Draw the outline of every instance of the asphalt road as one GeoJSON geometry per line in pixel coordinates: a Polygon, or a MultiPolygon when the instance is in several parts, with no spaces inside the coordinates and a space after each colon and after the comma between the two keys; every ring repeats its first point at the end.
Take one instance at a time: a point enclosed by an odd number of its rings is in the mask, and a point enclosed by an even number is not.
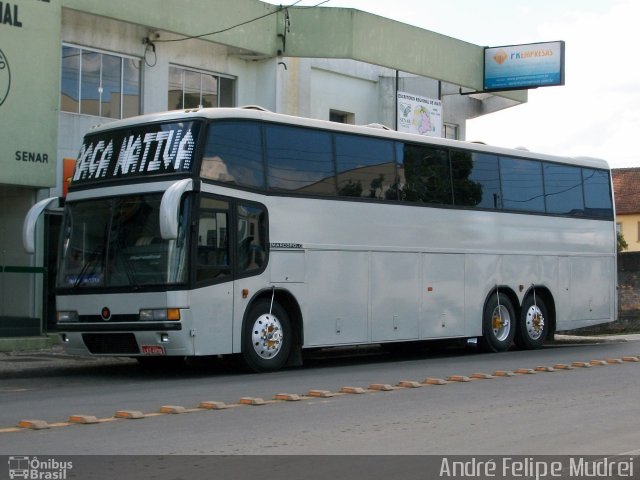
{"type": "Polygon", "coordinates": [[[321,352],[307,358],[304,367],[267,374],[248,374],[224,361],[150,372],[128,359],[85,360],[67,357],[56,352],[35,352],[0,356],[0,455],[131,454],[245,455],[336,454],[391,455],[592,455],[640,453],[640,362],[625,361],[569,370],[545,371],[438,385],[396,388],[400,381],[422,382],[428,378],[444,379],[481,373],[489,374],[596,360],[611,360],[640,355],[638,336],[619,342],[554,344],[538,351],[512,351],[500,354],[480,354],[466,348],[391,355],[374,349],[321,352]],[[50,428],[39,430],[13,427],[25,419],[46,421],[50,428]],[[68,424],[70,415],[93,415],[100,423],[86,425],[68,424]],[[229,408],[221,410],[195,409],[204,401],[224,402],[229,408]],[[117,411],[142,412],[144,419],[112,419],[117,411]],[[303,400],[270,402],[277,393],[299,394],[303,400]],[[158,414],[162,406],[185,407],[186,414],[158,414]],[[393,391],[368,391],[373,383],[395,386],[393,391]],[[239,405],[246,397],[266,400],[266,405],[239,405]],[[307,397],[311,389],[334,393],[329,398],[307,397]],[[339,394],[342,387],[361,387],[365,393],[339,394]]]}

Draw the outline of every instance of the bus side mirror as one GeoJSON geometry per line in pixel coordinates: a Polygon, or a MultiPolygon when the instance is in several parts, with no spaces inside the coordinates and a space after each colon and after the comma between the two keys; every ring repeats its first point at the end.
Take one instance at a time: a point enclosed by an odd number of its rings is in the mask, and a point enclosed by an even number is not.
{"type": "Polygon", "coordinates": [[[22,237],[23,248],[27,253],[31,254],[35,253],[35,231],[37,220],[45,209],[53,202],[62,198],[60,197],[50,197],[40,201],[31,207],[26,216],[23,224],[22,237]]]}
{"type": "Polygon", "coordinates": [[[161,201],[159,222],[161,237],[166,240],[174,240],[178,238],[178,220],[180,203],[182,196],[185,192],[194,190],[194,183],[192,179],[183,179],[172,184],[164,193],[161,201]]]}

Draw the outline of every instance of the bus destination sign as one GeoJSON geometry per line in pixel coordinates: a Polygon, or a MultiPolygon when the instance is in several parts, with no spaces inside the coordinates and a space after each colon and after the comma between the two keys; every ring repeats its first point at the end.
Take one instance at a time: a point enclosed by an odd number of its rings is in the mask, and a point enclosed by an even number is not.
{"type": "Polygon", "coordinates": [[[182,122],[180,123],[156,124],[118,130],[112,130],[96,134],[87,135],[78,155],[77,162],[71,185],[75,185],[127,178],[164,174],[190,172],[193,165],[194,155],[200,128],[200,122],[182,122]]]}

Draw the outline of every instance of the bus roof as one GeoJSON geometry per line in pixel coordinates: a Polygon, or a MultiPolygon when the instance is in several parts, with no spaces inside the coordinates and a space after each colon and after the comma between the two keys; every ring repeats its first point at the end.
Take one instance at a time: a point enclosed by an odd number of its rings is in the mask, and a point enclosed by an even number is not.
{"type": "Polygon", "coordinates": [[[584,156],[576,157],[566,157],[537,153],[518,148],[513,149],[488,145],[481,143],[447,139],[400,132],[385,127],[379,124],[363,125],[353,125],[276,113],[271,112],[259,106],[246,106],[234,108],[200,108],[168,111],[143,115],[115,121],[93,127],[87,134],[91,134],[104,131],[129,127],[140,124],[186,120],[207,119],[248,119],[279,123],[346,133],[351,133],[383,138],[430,144],[496,154],[500,154],[595,168],[604,169],[609,169],[608,163],[602,159],[584,156]]]}

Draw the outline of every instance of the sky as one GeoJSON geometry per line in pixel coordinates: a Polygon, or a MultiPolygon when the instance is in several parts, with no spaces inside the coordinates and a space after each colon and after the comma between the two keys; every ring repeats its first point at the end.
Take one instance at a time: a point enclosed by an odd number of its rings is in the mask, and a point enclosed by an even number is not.
{"type": "MultiPolygon", "coordinates": [[[[356,8],[482,46],[498,46],[564,40],[565,44],[565,85],[529,90],[528,103],[468,121],[466,139],[506,147],[524,147],[532,151],[563,156],[586,156],[603,158],[614,168],[640,167],[640,151],[635,151],[635,141],[640,135],[640,67],[636,66],[640,41],[640,2],[636,0],[330,0],[321,6],[356,8]]],[[[296,6],[315,6],[323,0],[301,0],[296,6]]]]}

